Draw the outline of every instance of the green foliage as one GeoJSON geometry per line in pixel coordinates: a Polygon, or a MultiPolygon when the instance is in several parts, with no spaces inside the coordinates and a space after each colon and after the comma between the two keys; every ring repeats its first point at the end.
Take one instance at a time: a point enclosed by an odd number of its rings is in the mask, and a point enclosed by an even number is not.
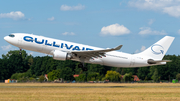
{"type": "Polygon", "coordinates": [[[88,69],[88,73],[92,72],[96,72],[100,74],[101,75],[105,75],[108,70],[114,69],[114,67],[103,66],[98,64],[87,64],[87,66],[86,66],[88,69]]]}
{"type": "Polygon", "coordinates": [[[180,74],[179,72],[176,76],[176,78],[179,82],[180,78],[180,74]]]}
{"type": "Polygon", "coordinates": [[[128,73],[132,73],[134,75],[138,73],[138,69],[140,68],[124,68],[122,69],[124,73],[120,75],[122,75],[128,73]]]}
{"type": "Polygon", "coordinates": [[[125,73],[123,69],[121,71],[121,75],[124,75],[125,73]]]}
{"type": "MultiPolygon", "coordinates": [[[[11,55],[15,54],[13,55],[19,55],[20,52],[20,50],[12,50],[14,51],[10,50],[5,56],[3,53],[2,58],[5,59],[9,59],[11,55]]],[[[22,56],[22,58],[24,61],[27,57],[27,54],[25,50],[22,50],[21,53],[23,53],[19,56],[22,56]]]]}
{"type": "Polygon", "coordinates": [[[75,80],[78,82],[82,82],[86,81],[86,74],[81,74],[77,77],[75,77],[75,80]]]}
{"type": "Polygon", "coordinates": [[[60,78],[61,70],[59,69],[55,70],[53,70],[53,71],[48,73],[48,78],[50,81],[54,81],[55,79],[59,79],[60,78]]]}
{"type": "Polygon", "coordinates": [[[133,78],[132,73],[127,73],[123,76],[123,80],[127,82],[128,81],[133,81],[133,78]]]}
{"type": "Polygon", "coordinates": [[[91,73],[88,73],[87,77],[87,81],[99,81],[101,79],[99,73],[93,72],[89,72],[91,73]]]}
{"type": "Polygon", "coordinates": [[[82,69],[83,68],[78,68],[78,65],[81,63],[76,63],[76,66],[74,70],[74,74],[81,74],[83,72],[82,69]]]}
{"type": "Polygon", "coordinates": [[[156,67],[153,75],[152,78],[154,82],[157,82],[159,80],[158,71],[156,67]]]}
{"type": "Polygon", "coordinates": [[[18,81],[19,82],[25,82],[29,81],[29,79],[25,77],[21,77],[23,78],[19,78],[18,81]]]}
{"type": "Polygon", "coordinates": [[[144,80],[145,81],[149,80],[147,78],[147,75],[144,80]]]}
{"type": "Polygon", "coordinates": [[[26,55],[28,54],[23,50],[22,51],[22,55],[19,55],[19,51],[17,50],[13,51],[9,51],[5,56],[3,53],[2,58],[4,59],[0,59],[0,79],[8,79],[10,78],[12,74],[17,73],[22,73],[27,71],[30,67],[29,68],[27,59],[30,57],[26,55]]]}
{"type": "Polygon", "coordinates": [[[43,75],[39,76],[39,77],[38,81],[42,83],[44,81],[45,77],[43,75]]]}
{"type": "Polygon", "coordinates": [[[105,76],[106,79],[112,81],[112,82],[116,81],[120,81],[121,76],[118,72],[114,71],[107,71],[107,74],[105,76]]]}
{"type": "Polygon", "coordinates": [[[28,82],[36,81],[35,77],[34,79],[33,77],[35,76],[31,75],[31,71],[30,68],[27,72],[21,73],[16,73],[11,76],[11,80],[12,79],[18,80],[18,82],[25,82],[30,81],[28,82]]]}
{"type": "Polygon", "coordinates": [[[48,79],[52,81],[57,80],[55,79],[60,79],[61,78],[68,81],[69,79],[70,81],[74,80],[72,69],[68,67],[66,67],[66,68],[54,70],[53,71],[48,73],[48,79]]]}
{"type": "Polygon", "coordinates": [[[141,67],[143,68],[139,68],[138,71],[137,75],[140,79],[141,77],[141,80],[147,80],[151,79],[151,75],[149,74],[150,72],[150,67],[141,67]]]}
{"type": "Polygon", "coordinates": [[[35,78],[31,77],[29,79],[30,82],[35,82],[37,80],[35,78]]]}
{"type": "MultiPolygon", "coordinates": [[[[172,62],[170,62],[165,65],[137,68],[118,68],[106,66],[95,64],[89,64],[85,63],[85,67],[89,68],[88,69],[87,74],[87,78],[85,72],[80,68],[78,68],[78,66],[79,62],[69,60],[65,61],[54,60],[52,57],[48,56],[38,57],[40,56],[34,57],[32,56],[27,54],[26,51],[22,50],[22,55],[19,55],[20,50],[15,50],[13,51],[9,51],[6,55],[2,54],[2,59],[0,59],[0,80],[3,80],[11,78],[16,79],[23,81],[23,80],[32,81],[36,81],[35,77],[36,78],[40,76],[45,74],[49,74],[51,81],[52,80],[60,78],[62,78],[67,81],[72,80],[74,80],[73,75],[76,74],[80,74],[80,76],[75,80],[82,81],[95,81],[108,79],[111,81],[120,81],[120,77],[119,79],[118,76],[112,76],[113,73],[108,75],[109,76],[106,75],[107,71],[116,71],[117,73],[121,73],[121,75],[125,75],[125,76],[131,72],[133,76],[134,75],[138,75],[139,79],[144,80],[150,80],[152,79],[156,81],[163,80],[169,80],[169,76],[171,80],[175,78],[177,78],[177,74],[180,73],[180,56],[172,55],[165,55],[164,60],[172,60],[172,62]]],[[[130,78],[129,81],[131,81],[130,78]]]]}
{"type": "Polygon", "coordinates": [[[74,80],[73,73],[72,69],[68,67],[61,69],[60,76],[60,78],[62,78],[67,81],[71,81],[74,80]]]}
{"type": "Polygon", "coordinates": [[[16,73],[12,75],[11,78],[12,79],[13,79],[17,80],[21,78],[25,78],[26,77],[25,73],[16,73]]]}
{"type": "Polygon", "coordinates": [[[106,77],[103,77],[102,80],[103,81],[107,80],[106,77]]]}

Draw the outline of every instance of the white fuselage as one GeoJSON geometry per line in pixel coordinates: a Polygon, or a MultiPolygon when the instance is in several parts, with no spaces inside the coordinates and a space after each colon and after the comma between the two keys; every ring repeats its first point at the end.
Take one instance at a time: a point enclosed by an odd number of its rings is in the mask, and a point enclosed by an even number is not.
{"type": "MultiPolygon", "coordinates": [[[[101,50],[102,48],[95,47],[71,42],[60,40],[49,38],[43,36],[39,36],[31,34],[17,33],[19,34],[15,34],[14,33],[15,37],[12,37],[6,36],[4,39],[11,44],[20,48],[32,51],[53,55],[54,50],[58,50],[69,53],[72,51],[80,51],[97,50],[101,50]]],[[[148,64],[147,61],[150,58],[148,57],[140,56],[137,54],[129,54],[121,52],[115,51],[110,51],[112,52],[107,52],[105,57],[98,58],[92,59],[84,60],[84,62],[89,63],[105,65],[109,66],[118,67],[137,67],[150,66],[153,64],[148,64]]],[[[82,61],[82,60],[78,58],[74,58],[71,60],[83,62],[82,61]]]]}

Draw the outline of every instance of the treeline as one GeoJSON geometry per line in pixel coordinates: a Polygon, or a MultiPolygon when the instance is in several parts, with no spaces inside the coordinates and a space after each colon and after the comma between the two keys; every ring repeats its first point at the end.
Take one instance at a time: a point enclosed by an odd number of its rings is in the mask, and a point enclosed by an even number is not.
{"type": "Polygon", "coordinates": [[[104,80],[117,81],[129,81],[133,80],[131,75],[137,75],[140,79],[145,81],[148,80],[160,81],[161,80],[171,80],[175,78],[177,78],[178,73],[180,73],[180,56],[172,55],[166,55],[163,60],[172,60],[172,62],[168,63],[165,65],[153,66],[149,67],[133,68],[121,68],[105,66],[94,64],[85,64],[85,66],[89,70],[85,71],[84,71],[80,68],[78,68],[78,66],[79,62],[69,60],[65,61],[54,60],[52,57],[48,56],[38,57],[40,56],[34,57],[31,55],[27,55],[26,51],[22,50],[22,54],[20,55],[18,50],[14,50],[16,51],[9,51],[6,55],[2,54],[2,59],[0,59],[0,80],[3,80],[11,78],[12,79],[17,79],[21,81],[36,81],[36,78],[39,78],[40,81],[45,79],[44,78],[44,74],[48,74],[48,78],[53,81],[53,80],[57,79],[62,78],[67,81],[73,81],[71,80],[82,81],[100,81],[104,80]],[[75,74],[79,74],[79,77],[74,78],[73,75],[75,74]],[[122,78],[121,74],[125,76],[122,78]]]}

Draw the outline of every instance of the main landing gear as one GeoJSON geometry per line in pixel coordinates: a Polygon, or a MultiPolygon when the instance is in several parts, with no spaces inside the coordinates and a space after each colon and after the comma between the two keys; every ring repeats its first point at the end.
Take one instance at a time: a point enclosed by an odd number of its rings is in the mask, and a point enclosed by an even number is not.
{"type": "Polygon", "coordinates": [[[82,68],[83,71],[87,71],[87,69],[88,68],[84,67],[84,63],[81,63],[77,65],[79,66],[77,67],[82,68]]]}
{"type": "Polygon", "coordinates": [[[86,80],[85,80],[87,83],[87,72],[85,71],[89,70],[85,67],[84,68],[84,63],[80,63],[79,65],[78,63],[78,68],[82,68],[82,69],[86,76],[86,80]]]}

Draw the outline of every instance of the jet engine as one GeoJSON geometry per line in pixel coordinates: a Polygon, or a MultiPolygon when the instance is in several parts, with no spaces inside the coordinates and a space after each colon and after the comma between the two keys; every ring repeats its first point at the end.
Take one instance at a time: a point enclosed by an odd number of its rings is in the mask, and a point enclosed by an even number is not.
{"type": "Polygon", "coordinates": [[[68,60],[72,58],[70,57],[72,57],[70,53],[65,52],[57,50],[56,49],[53,53],[53,59],[58,60],[68,60]]]}
{"type": "Polygon", "coordinates": [[[150,64],[157,64],[155,63],[157,62],[152,59],[148,59],[147,63],[150,64]]]}
{"type": "Polygon", "coordinates": [[[166,62],[173,62],[170,60],[158,60],[148,59],[147,63],[150,64],[166,64],[166,62]]]}

